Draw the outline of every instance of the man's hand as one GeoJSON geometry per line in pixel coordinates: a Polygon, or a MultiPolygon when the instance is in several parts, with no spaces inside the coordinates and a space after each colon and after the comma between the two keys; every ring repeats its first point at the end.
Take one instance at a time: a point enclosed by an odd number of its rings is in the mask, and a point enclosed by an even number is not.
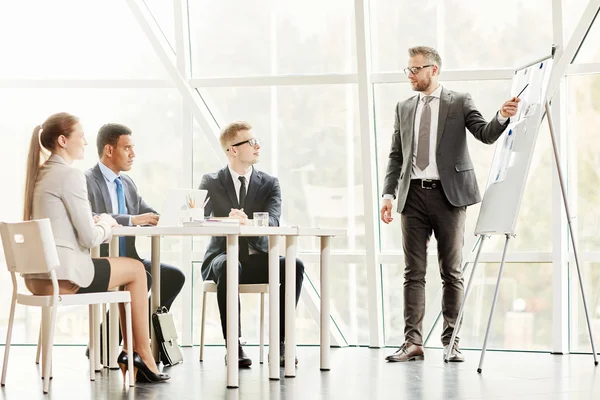
{"type": "Polygon", "coordinates": [[[241,225],[250,225],[250,223],[247,215],[244,213],[243,208],[241,209],[236,209],[232,208],[229,214],[229,217],[234,219],[238,219],[241,225]]]}
{"type": "Polygon", "coordinates": [[[392,200],[388,199],[384,199],[383,201],[383,205],[380,212],[381,214],[381,219],[385,224],[389,224],[393,219],[391,215],[392,209],[392,200]]]}
{"type": "Polygon", "coordinates": [[[505,102],[502,106],[500,110],[500,114],[505,118],[509,118],[515,115],[516,115],[518,108],[518,104],[521,100],[517,97],[513,97],[505,102]]]}
{"type": "Polygon", "coordinates": [[[158,222],[159,219],[159,215],[152,213],[147,213],[143,214],[134,216],[131,217],[131,224],[135,226],[138,225],[147,225],[156,226],[158,222]]]}

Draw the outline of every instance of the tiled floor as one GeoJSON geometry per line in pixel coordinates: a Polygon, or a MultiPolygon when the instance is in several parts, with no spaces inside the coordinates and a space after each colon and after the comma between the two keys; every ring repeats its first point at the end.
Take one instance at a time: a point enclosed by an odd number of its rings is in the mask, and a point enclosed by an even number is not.
{"type": "Polygon", "coordinates": [[[268,364],[258,365],[258,347],[246,347],[246,351],[256,364],[252,368],[240,371],[240,389],[225,389],[224,347],[207,347],[203,364],[198,361],[199,348],[184,348],[185,363],[164,370],[173,376],[167,384],[142,384],[130,389],[124,386],[120,371],[105,371],[96,374],[96,382],[89,381],[87,360],[84,355],[84,347],[59,346],[54,349],[54,372],[49,395],[43,396],[39,368],[34,362],[35,347],[12,347],[7,385],[0,390],[0,399],[15,400],[44,398],[51,399],[205,399],[464,399],[600,399],[600,367],[594,367],[591,355],[577,355],[561,356],[547,354],[487,352],[482,375],[477,373],[480,351],[463,351],[467,359],[464,364],[443,364],[441,350],[427,348],[425,361],[391,364],[384,361],[384,357],[395,349],[346,348],[332,350],[332,369],[328,372],[319,371],[319,347],[298,347],[299,364],[296,378],[288,378],[276,381],[268,380],[268,364]]]}

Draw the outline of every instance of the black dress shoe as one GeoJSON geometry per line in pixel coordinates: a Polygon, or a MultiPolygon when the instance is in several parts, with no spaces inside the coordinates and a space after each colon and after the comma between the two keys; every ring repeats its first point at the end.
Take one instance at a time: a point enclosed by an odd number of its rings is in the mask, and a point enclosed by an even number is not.
{"type": "MultiPolygon", "coordinates": [[[[245,353],[241,344],[239,344],[238,355],[238,367],[241,368],[248,368],[252,365],[252,361],[245,353]]],[[[225,355],[225,363],[227,366],[227,355],[225,355]]]]}

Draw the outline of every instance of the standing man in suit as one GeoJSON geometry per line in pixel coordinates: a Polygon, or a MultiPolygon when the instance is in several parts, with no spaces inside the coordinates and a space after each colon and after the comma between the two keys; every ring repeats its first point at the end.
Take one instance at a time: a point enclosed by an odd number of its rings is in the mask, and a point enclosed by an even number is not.
{"type": "Polygon", "coordinates": [[[442,61],[437,51],[431,47],[420,46],[409,49],[408,67],[404,70],[416,95],[396,105],[394,131],[383,191],[383,205],[381,209],[381,220],[388,225],[392,221],[392,199],[398,199],[397,212],[401,214],[403,249],[405,256],[404,299],[405,342],[397,351],[385,359],[394,362],[420,360],[424,359],[422,329],[422,323],[425,311],[425,282],[428,244],[433,231],[437,240],[439,265],[443,284],[442,307],[444,322],[441,339],[444,346],[444,354],[450,351],[449,361],[462,362],[464,357],[459,348],[457,335],[455,344],[450,343],[458,313],[463,299],[462,254],[466,206],[482,201],[468,150],[465,127],[477,140],[490,145],[500,137],[511,117],[517,113],[519,98],[513,98],[505,102],[489,123],[476,108],[469,94],[451,91],[441,86],[438,82],[442,61]]]}
{"type": "MultiPolygon", "coordinates": [[[[281,192],[278,179],[253,168],[259,159],[260,147],[259,139],[254,136],[250,123],[239,121],[229,124],[220,133],[220,143],[228,158],[228,166],[215,173],[203,175],[199,189],[208,190],[209,200],[205,207],[206,216],[237,218],[244,225],[252,224],[253,212],[269,212],[269,226],[279,226],[281,211],[281,192]]],[[[268,237],[239,237],[239,267],[238,271],[240,284],[268,283],[268,237]]],[[[202,275],[204,280],[213,280],[217,286],[217,297],[224,338],[226,334],[226,239],[222,237],[212,237],[205,254],[202,266],[202,275]]],[[[280,364],[284,365],[285,311],[284,303],[285,295],[285,258],[280,256],[280,347],[281,351],[280,364]]],[[[296,259],[296,305],[299,299],[303,280],[304,266],[301,260],[296,259]]],[[[239,367],[249,367],[253,362],[247,356],[239,344],[239,367]]],[[[239,334],[241,337],[241,324],[239,334]]]]}
{"type": "MultiPolygon", "coordinates": [[[[87,189],[92,211],[97,214],[106,213],[111,215],[122,226],[142,225],[157,225],[159,218],[158,213],[144,201],[138,192],[135,184],[131,178],[121,172],[130,170],[135,157],[134,144],[131,137],[133,132],[124,125],[110,123],[101,127],[98,133],[96,142],[100,160],[96,166],[86,171],[87,189]]],[[[161,262],[160,268],[161,272],[161,305],[169,309],[184,285],[185,277],[182,271],[176,267],[161,262]]],[[[135,247],[135,237],[120,237],[120,256],[130,257],[142,262],[147,272],[148,282],[148,290],[152,285],[151,269],[151,261],[140,258],[135,247]]],[[[108,250],[104,245],[101,249],[101,256],[107,256],[108,250]]]]}

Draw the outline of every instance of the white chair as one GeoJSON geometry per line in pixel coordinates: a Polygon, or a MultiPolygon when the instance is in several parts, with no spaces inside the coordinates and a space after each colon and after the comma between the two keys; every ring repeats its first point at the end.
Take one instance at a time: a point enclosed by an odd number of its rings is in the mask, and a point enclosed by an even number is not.
{"type": "MultiPolygon", "coordinates": [[[[1,385],[5,385],[16,304],[38,307],[42,307],[42,327],[39,342],[41,343],[42,363],[43,392],[48,393],[51,375],[53,339],[58,306],[88,305],[89,309],[90,341],[90,380],[95,380],[94,334],[97,330],[93,329],[94,321],[97,317],[95,306],[99,304],[112,303],[124,303],[126,314],[126,328],[128,337],[132,337],[130,292],[125,291],[81,294],[59,295],[59,288],[55,270],[60,265],[49,219],[14,223],[0,223],[0,230],[7,266],[12,278],[13,290],[2,372],[1,385]],[[53,295],[41,296],[19,293],[16,274],[38,274],[45,273],[49,274],[53,285],[53,295]]],[[[132,347],[129,351],[129,386],[134,386],[132,347]]]]}
{"type": "MultiPolygon", "coordinates": [[[[264,295],[269,292],[269,284],[239,284],[239,293],[260,293],[261,298],[260,303],[260,352],[259,359],[261,365],[264,360],[263,350],[264,346],[264,295]]],[[[215,282],[209,280],[203,282],[202,291],[203,292],[202,299],[201,335],[200,352],[200,361],[203,362],[204,338],[206,305],[206,297],[207,293],[217,293],[217,287],[215,282]]]]}

